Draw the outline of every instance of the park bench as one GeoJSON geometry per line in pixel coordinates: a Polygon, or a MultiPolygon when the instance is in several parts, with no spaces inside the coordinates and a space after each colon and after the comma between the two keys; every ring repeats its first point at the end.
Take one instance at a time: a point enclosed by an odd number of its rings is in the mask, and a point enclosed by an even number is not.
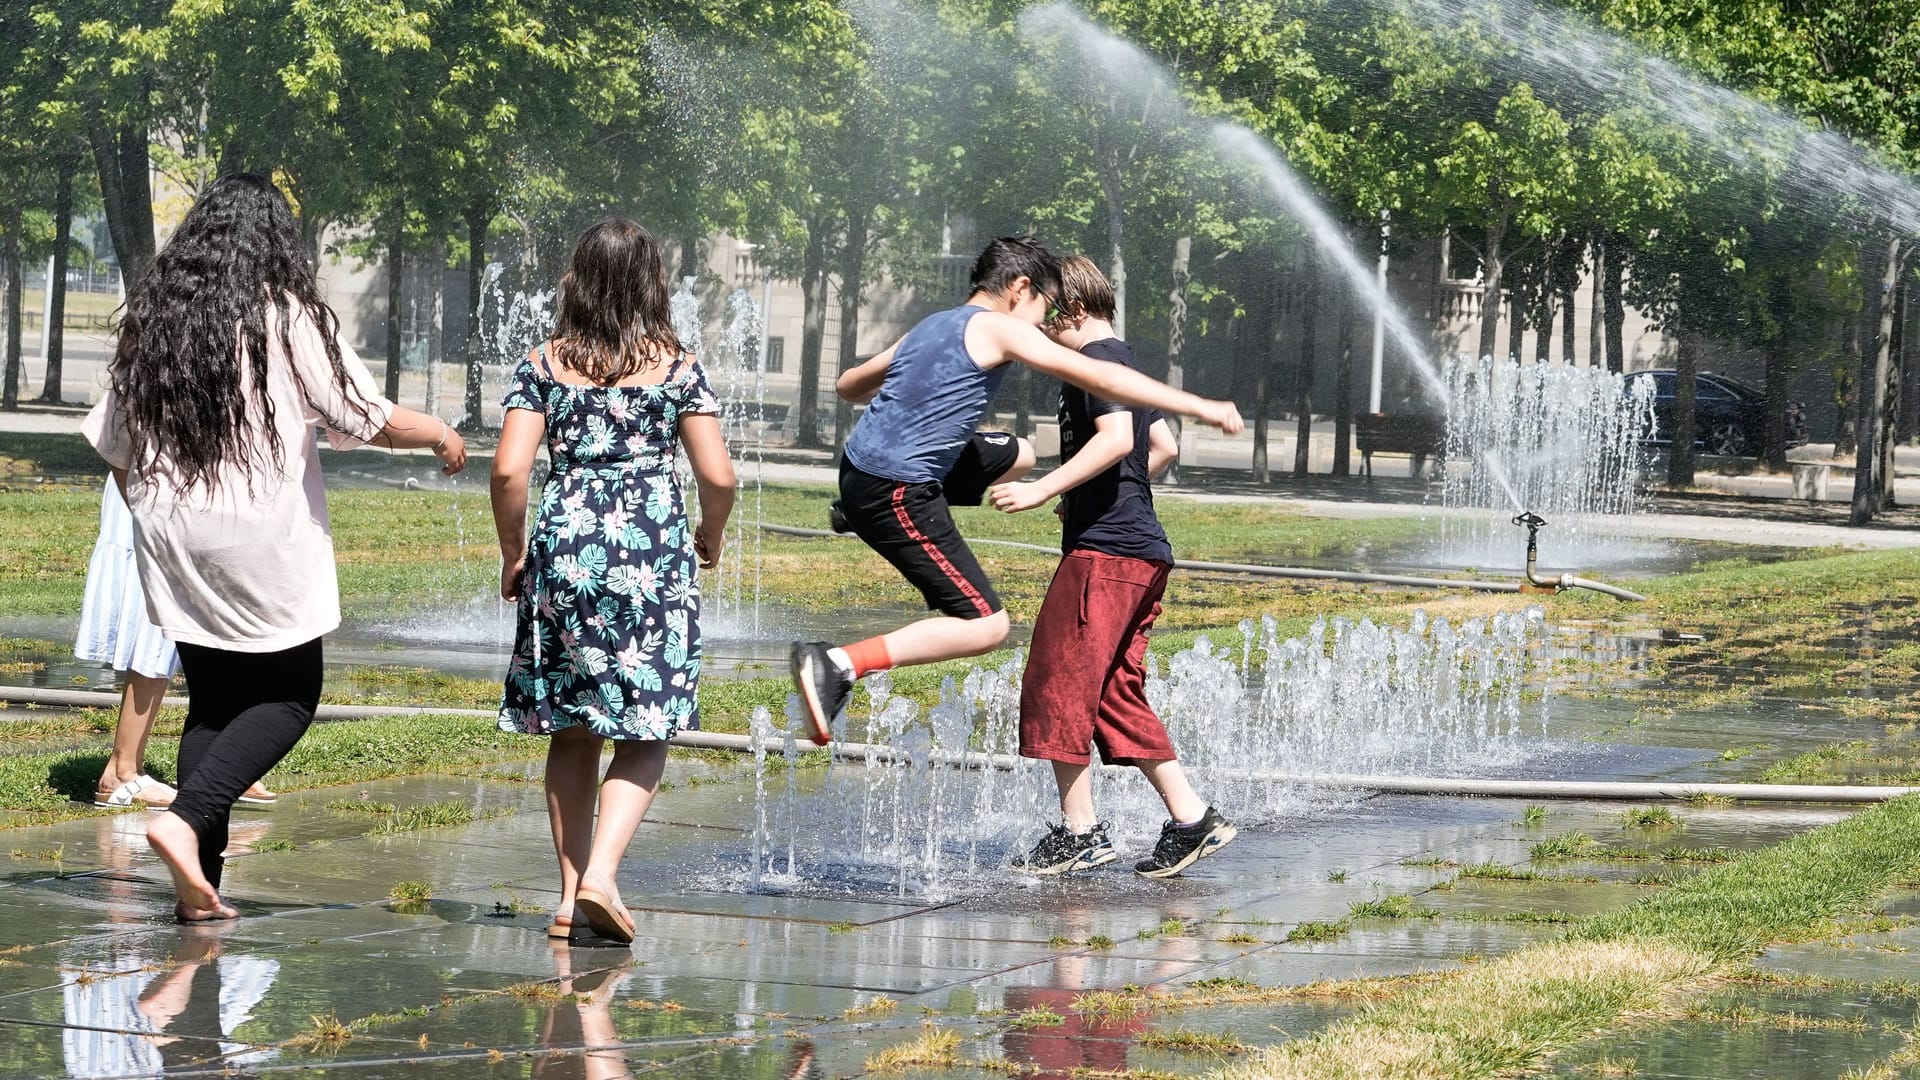
{"type": "Polygon", "coordinates": [[[1428,457],[1438,457],[1444,449],[1446,436],[1446,417],[1442,414],[1420,413],[1371,413],[1355,415],[1355,441],[1362,458],[1362,475],[1371,477],[1371,457],[1374,452],[1403,453],[1413,456],[1416,476],[1421,471],[1419,467],[1428,457]]]}

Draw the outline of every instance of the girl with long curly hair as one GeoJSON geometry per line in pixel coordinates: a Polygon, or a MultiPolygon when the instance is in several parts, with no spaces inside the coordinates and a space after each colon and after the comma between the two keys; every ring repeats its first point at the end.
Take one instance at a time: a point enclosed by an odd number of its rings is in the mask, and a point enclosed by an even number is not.
{"type": "Polygon", "coordinates": [[[442,420],[387,402],[365,365],[340,338],[337,317],[322,299],[289,203],[267,178],[235,173],[211,184],[128,294],[107,393],[83,427],[122,487],[134,521],[136,558],[150,618],[177,646],[190,698],[176,769],[177,796],[147,827],[148,841],[170,868],[181,922],[237,918],[219,893],[231,806],[290,750],[312,722],[322,683],[322,637],[340,623],[337,581],[314,425],[325,426],[336,449],[364,444],[431,449],[449,475],[465,467],[465,443],[442,420]]]}

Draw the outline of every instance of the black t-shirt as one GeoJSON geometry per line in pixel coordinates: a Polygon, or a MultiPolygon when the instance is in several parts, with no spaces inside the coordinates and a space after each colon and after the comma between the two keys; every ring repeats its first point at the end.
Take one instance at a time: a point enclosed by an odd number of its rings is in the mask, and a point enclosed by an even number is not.
{"type": "MultiPolygon", "coordinates": [[[[1149,476],[1149,428],[1161,415],[1156,411],[1107,401],[1071,385],[1063,385],[1059,415],[1062,464],[1073,457],[1095,435],[1095,418],[1115,412],[1131,412],[1134,437],[1132,452],[1115,464],[1064,495],[1063,552],[1086,549],[1124,557],[1172,562],[1171,547],[1154,511],[1149,476]]],[[[1135,367],[1131,347],[1118,339],[1106,339],[1086,344],[1080,351],[1089,357],[1135,367]]]]}

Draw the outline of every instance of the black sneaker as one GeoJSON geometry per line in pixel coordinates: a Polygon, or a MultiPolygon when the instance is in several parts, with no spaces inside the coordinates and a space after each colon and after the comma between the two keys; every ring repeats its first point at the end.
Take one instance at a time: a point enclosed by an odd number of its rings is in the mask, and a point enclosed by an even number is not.
{"type": "Polygon", "coordinates": [[[831,531],[837,534],[849,535],[854,533],[840,500],[834,500],[828,508],[828,520],[831,531]]]}
{"type": "Polygon", "coordinates": [[[826,746],[831,739],[830,724],[844,707],[851,694],[854,681],[850,674],[837,666],[828,655],[831,646],[823,642],[796,642],[792,643],[790,654],[791,674],[811,727],[810,737],[817,745],[826,746]]]}
{"type": "Polygon", "coordinates": [[[1151,857],[1136,864],[1136,872],[1144,876],[1158,878],[1176,876],[1201,858],[1212,854],[1237,837],[1237,829],[1210,806],[1200,821],[1188,827],[1180,827],[1170,820],[1164,825],[1151,857]]]}
{"type": "Polygon", "coordinates": [[[1039,875],[1055,875],[1092,868],[1114,861],[1118,857],[1110,842],[1104,823],[1096,823],[1087,833],[1075,834],[1064,824],[1055,824],[1028,854],[1015,856],[1011,861],[1013,868],[1039,875]]]}

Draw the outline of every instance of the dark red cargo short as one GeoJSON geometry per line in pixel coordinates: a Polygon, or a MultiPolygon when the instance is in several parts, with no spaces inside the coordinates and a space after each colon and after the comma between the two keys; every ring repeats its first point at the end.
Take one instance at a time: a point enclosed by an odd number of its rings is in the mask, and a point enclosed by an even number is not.
{"type": "Polygon", "coordinates": [[[1098,746],[1103,762],[1116,764],[1172,760],[1177,757],[1164,725],[1145,700],[1144,683],[1148,631],[1158,614],[1171,564],[1123,557],[1082,549],[1066,555],[1057,569],[1034,627],[1021,698],[1020,749],[1022,756],[1080,764],[1090,762],[1090,747],[1098,746]]]}

